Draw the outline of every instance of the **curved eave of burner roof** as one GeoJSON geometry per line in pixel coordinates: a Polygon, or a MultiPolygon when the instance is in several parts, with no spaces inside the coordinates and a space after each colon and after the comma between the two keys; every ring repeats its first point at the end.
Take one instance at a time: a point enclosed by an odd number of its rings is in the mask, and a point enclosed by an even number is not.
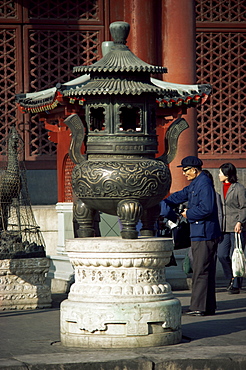
{"type": "Polygon", "coordinates": [[[203,94],[210,95],[212,91],[212,89],[211,85],[207,84],[193,84],[195,85],[180,84],[168,82],[153,78],[150,78],[151,82],[162,89],[162,93],[164,96],[170,91],[171,91],[175,94],[180,96],[192,96],[198,94],[203,94]]]}
{"type": "Polygon", "coordinates": [[[47,89],[32,93],[18,94],[15,96],[17,104],[22,112],[22,113],[26,113],[30,112],[32,113],[36,113],[53,110],[59,103],[58,96],[62,97],[63,95],[62,90],[66,90],[70,85],[75,86],[80,86],[90,81],[90,75],[84,74],[86,75],[81,76],[66,83],[62,84],[58,83],[54,88],[47,89]]]}
{"type": "Polygon", "coordinates": [[[66,98],[67,96],[72,97],[92,95],[140,95],[143,93],[148,93],[161,94],[162,90],[163,89],[150,82],[124,79],[116,78],[113,79],[109,78],[97,78],[91,80],[87,83],[81,86],[72,87],[68,89],[63,91],[63,94],[66,98]]]}
{"type": "Polygon", "coordinates": [[[88,95],[125,94],[140,94],[144,92],[151,92],[156,94],[158,100],[167,99],[185,99],[188,97],[192,98],[197,95],[202,96],[209,95],[212,89],[211,85],[205,84],[191,85],[187,85],[165,82],[161,80],[153,78],[150,78],[150,83],[132,80],[122,79],[113,79],[107,78],[105,79],[97,79],[91,80],[84,84],[80,85],[63,85],[62,92],[64,96],[68,97],[75,96],[88,95]]]}
{"type": "MultiPolygon", "coordinates": [[[[18,104],[24,114],[28,111],[32,111],[32,108],[37,109],[40,107],[45,108],[43,107],[48,107],[48,109],[53,109],[55,104],[57,105],[54,100],[54,98],[56,94],[57,89],[58,88],[55,87],[48,89],[37,92],[31,93],[22,94],[18,94],[15,96],[17,104],[18,104]]],[[[44,110],[46,109],[41,109],[44,110]]]]}
{"type": "Polygon", "coordinates": [[[205,103],[212,91],[212,86],[208,84],[186,85],[167,82],[157,79],[151,78],[152,83],[162,88],[162,93],[158,96],[156,100],[160,107],[166,108],[165,107],[178,106],[185,105],[183,106],[191,105],[195,106],[196,105],[205,103]]]}
{"type": "Polygon", "coordinates": [[[133,54],[126,45],[121,45],[115,44],[112,48],[110,52],[105,55],[102,59],[91,65],[87,66],[77,66],[72,69],[74,73],[78,72],[89,73],[94,72],[101,73],[109,72],[107,73],[116,72],[134,72],[163,73],[167,73],[167,68],[159,66],[154,66],[147,63],[143,61],[133,54]]]}
{"type": "MultiPolygon", "coordinates": [[[[53,110],[59,103],[57,98],[59,93],[61,97],[73,98],[78,100],[83,99],[82,91],[90,86],[91,81],[89,73],[63,84],[57,84],[57,87],[33,93],[21,94],[16,95],[16,101],[23,113],[31,112],[36,113],[53,110]]],[[[210,85],[204,84],[192,85],[188,85],[172,83],[153,78],[149,78],[152,84],[146,84],[156,95],[156,99],[159,106],[163,107],[167,106],[167,107],[184,104],[184,106],[193,102],[194,104],[203,103],[210,94],[212,89],[210,85]]],[[[101,91],[101,94],[109,93],[106,91],[101,91]]]]}

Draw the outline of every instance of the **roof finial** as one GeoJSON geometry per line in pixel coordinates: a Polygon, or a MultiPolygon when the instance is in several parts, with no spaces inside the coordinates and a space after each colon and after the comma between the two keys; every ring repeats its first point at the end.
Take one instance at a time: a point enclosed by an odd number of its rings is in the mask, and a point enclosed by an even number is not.
{"type": "Polygon", "coordinates": [[[117,21],[110,24],[110,29],[111,35],[113,39],[115,44],[126,44],[126,40],[128,36],[130,30],[130,26],[129,23],[121,21],[117,21]]]}

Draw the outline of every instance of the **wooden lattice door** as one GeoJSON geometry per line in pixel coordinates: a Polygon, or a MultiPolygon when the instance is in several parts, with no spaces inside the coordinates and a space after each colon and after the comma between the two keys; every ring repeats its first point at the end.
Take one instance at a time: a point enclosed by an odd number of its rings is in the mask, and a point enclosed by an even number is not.
{"type": "Polygon", "coordinates": [[[17,124],[25,142],[25,161],[38,161],[37,168],[40,168],[40,161],[46,162],[45,168],[49,168],[49,160],[56,160],[56,145],[49,140],[47,131],[39,120],[37,114],[23,115],[17,111],[15,101],[15,94],[39,91],[55,86],[58,82],[63,83],[75,77],[72,73],[73,66],[93,63],[101,56],[100,45],[104,38],[104,0],[78,0],[74,1],[60,0],[38,0],[13,2],[8,0],[0,4],[0,17],[2,24],[0,28],[1,39],[0,44],[3,53],[1,53],[0,78],[5,88],[1,91],[0,110],[1,116],[5,120],[0,127],[0,140],[5,137],[11,123],[17,124]]]}
{"type": "MultiPolygon", "coordinates": [[[[96,61],[98,57],[98,51],[101,39],[99,30],[87,30],[79,29],[67,30],[67,26],[56,26],[55,30],[50,27],[44,26],[41,27],[28,25],[24,27],[24,34],[29,43],[24,52],[26,65],[28,63],[30,72],[28,82],[26,79],[26,91],[37,91],[49,88],[55,86],[57,82],[64,83],[76,77],[71,73],[74,66],[86,63],[88,64],[96,61]]],[[[26,158],[30,160],[30,157],[42,154],[49,156],[54,150],[53,146],[50,141],[45,139],[37,123],[37,117],[33,115],[30,119],[31,135],[27,131],[29,145],[26,149],[26,158]]]]}
{"type": "Polygon", "coordinates": [[[20,8],[13,2],[9,2],[9,8],[6,3],[3,7],[1,14],[6,19],[6,23],[0,27],[0,79],[1,83],[0,102],[0,156],[3,161],[5,157],[7,144],[6,139],[11,125],[21,122],[22,117],[21,113],[16,110],[15,94],[21,91],[23,80],[19,67],[19,62],[22,58],[21,45],[21,27],[17,25],[12,25],[8,23],[14,19],[18,19],[20,8]]]}
{"type": "MultiPolygon", "coordinates": [[[[23,155],[27,168],[36,169],[57,169],[57,144],[51,141],[42,121],[40,121],[38,113],[27,114],[23,115],[16,109],[15,94],[35,92],[55,87],[57,83],[64,83],[76,77],[72,72],[74,66],[95,63],[101,56],[101,44],[105,37],[105,10],[105,0],[37,0],[12,2],[7,0],[0,4],[0,45],[1,49],[0,58],[0,78],[1,82],[0,111],[1,116],[0,135],[0,156],[4,157],[6,150],[6,144],[5,139],[11,124],[15,123],[25,143],[23,155]]],[[[71,163],[64,160],[64,166],[63,174],[65,179],[64,196],[65,201],[72,201],[70,179],[72,168],[71,163]]]]}
{"type": "Polygon", "coordinates": [[[196,38],[197,42],[197,69],[198,83],[210,83],[214,89],[209,103],[201,107],[198,111],[198,151],[201,158],[208,161],[206,166],[215,167],[220,159],[224,161],[232,160],[240,167],[245,167],[246,151],[246,122],[245,118],[246,110],[246,92],[245,87],[246,65],[246,4],[244,0],[196,0],[197,28],[196,38]]]}

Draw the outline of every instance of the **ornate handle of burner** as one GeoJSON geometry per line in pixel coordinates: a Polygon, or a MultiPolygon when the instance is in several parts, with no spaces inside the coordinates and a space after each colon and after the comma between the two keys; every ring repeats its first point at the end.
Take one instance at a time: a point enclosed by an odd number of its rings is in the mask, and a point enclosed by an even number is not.
{"type": "Polygon", "coordinates": [[[81,120],[77,114],[72,114],[64,120],[64,122],[70,129],[72,133],[72,137],[70,146],[69,151],[69,155],[72,161],[76,164],[80,163],[85,160],[85,156],[81,154],[81,147],[84,140],[85,134],[84,126],[81,120]]]}
{"type": "Polygon", "coordinates": [[[177,144],[179,136],[183,131],[189,127],[189,126],[186,120],[182,118],[179,118],[172,123],[168,129],[166,133],[165,142],[165,152],[161,156],[157,158],[165,163],[169,164],[175,158],[177,151],[177,144]]]}

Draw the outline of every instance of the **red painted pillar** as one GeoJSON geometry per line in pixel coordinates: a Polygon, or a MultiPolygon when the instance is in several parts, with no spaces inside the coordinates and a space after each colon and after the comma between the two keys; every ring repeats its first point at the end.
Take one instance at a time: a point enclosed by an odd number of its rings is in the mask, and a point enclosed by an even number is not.
{"type": "MultiPolygon", "coordinates": [[[[168,73],[162,76],[165,81],[183,84],[196,84],[196,78],[195,29],[195,5],[193,0],[162,0],[162,65],[168,68],[168,73]]],[[[179,138],[177,155],[170,165],[170,169],[172,174],[172,183],[171,192],[180,190],[185,186],[189,184],[183,175],[181,169],[176,167],[186,155],[197,155],[197,141],[196,110],[193,108],[188,108],[188,114],[183,116],[187,121],[190,127],[181,134],[179,138]]]]}
{"type": "Polygon", "coordinates": [[[67,126],[63,122],[63,118],[59,118],[59,126],[50,124],[44,119],[46,129],[49,130],[49,139],[53,142],[57,144],[57,174],[58,194],[58,202],[65,202],[65,184],[64,165],[64,161],[68,153],[71,139],[71,133],[67,126]]]}
{"type": "Polygon", "coordinates": [[[127,45],[134,54],[144,61],[150,64],[156,65],[157,61],[157,57],[158,53],[156,41],[156,19],[158,19],[157,8],[157,4],[158,2],[150,0],[125,0],[124,20],[130,24],[130,32],[127,41],[127,45]]]}

